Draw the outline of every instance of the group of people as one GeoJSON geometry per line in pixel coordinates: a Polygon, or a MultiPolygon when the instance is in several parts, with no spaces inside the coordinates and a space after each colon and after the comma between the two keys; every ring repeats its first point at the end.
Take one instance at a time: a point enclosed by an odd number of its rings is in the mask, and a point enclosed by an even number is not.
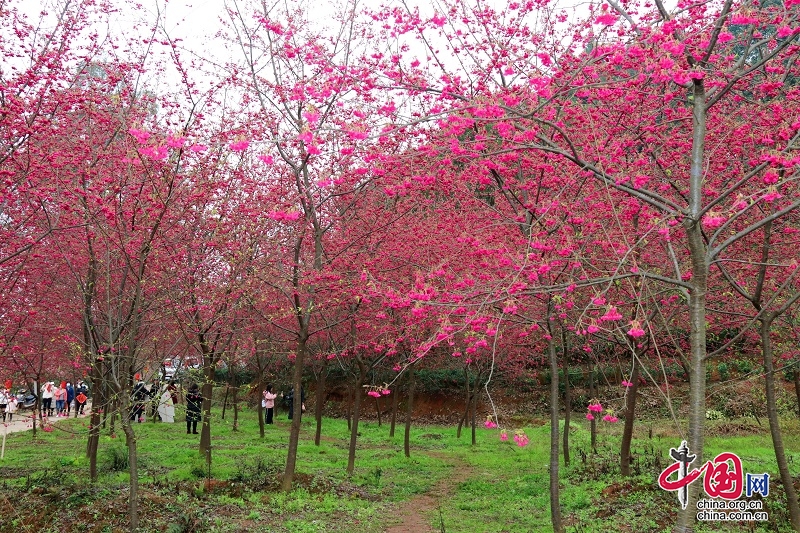
{"type": "Polygon", "coordinates": [[[16,412],[18,403],[16,398],[7,387],[2,387],[0,390],[0,412],[2,412],[2,418],[5,424],[7,416],[9,422],[13,421],[13,416],[16,412]]]}
{"type": "Polygon", "coordinates": [[[42,386],[41,397],[42,405],[41,403],[42,416],[46,416],[69,417],[74,404],[76,418],[80,414],[84,413],[85,406],[88,400],[88,388],[84,382],[79,380],[75,386],[68,382],[64,381],[57,385],[52,381],[48,381],[42,386]]]}
{"type": "MultiPolygon", "coordinates": [[[[83,381],[78,381],[76,386],[63,380],[59,385],[49,380],[41,387],[41,413],[43,417],[68,417],[74,408],[75,416],[84,413],[85,406],[88,400],[88,388],[83,381]]],[[[17,411],[24,398],[12,393],[10,381],[6,381],[0,389],[0,413],[4,422],[13,420],[13,416],[17,411]]]]}
{"type": "MultiPolygon", "coordinates": [[[[137,373],[136,383],[131,394],[132,409],[130,415],[130,421],[144,422],[148,404],[150,407],[149,416],[153,417],[158,416],[163,423],[175,423],[175,405],[179,404],[179,389],[169,378],[162,384],[155,380],[147,386],[137,373]]],[[[203,398],[196,383],[193,383],[186,394],[186,420],[187,434],[197,434],[197,425],[201,417],[201,407],[203,398]]]]}
{"type": "Polygon", "coordinates": [[[162,385],[157,381],[153,381],[150,385],[146,385],[138,373],[135,378],[137,382],[131,394],[132,407],[130,417],[131,421],[136,420],[140,423],[144,421],[149,403],[150,409],[147,415],[153,417],[158,416],[163,422],[174,423],[175,407],[179,402],[178,389],[174,383],[168,378],[162,385]]]}

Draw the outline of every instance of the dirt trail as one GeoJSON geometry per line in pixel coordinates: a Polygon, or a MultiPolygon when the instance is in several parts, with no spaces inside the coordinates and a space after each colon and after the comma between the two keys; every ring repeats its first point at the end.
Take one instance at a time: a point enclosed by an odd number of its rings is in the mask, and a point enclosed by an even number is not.
{"type": "MultiPolygon", "coordinates": [[[[4,432],[8,434],[25,431],[32,429],[32,424],[31,417],[33,413],[30,409],[17,411],[13,416],[13,421],[3,423],[0,416],[0,436],[4,432]]],[[[91,402],[88,402],[82,415],[77,418],[85,418],[90,413],[91,407],[91,402]]],[[[59,422],[66,419],[66,417],[49,417],[48,420],[50,424],[59,422]]],[[[41,429],[41,425],[37,417],[37,431],[41,429]]],[[[74,418],[75,412],[71,411],[69,418],[74,418]]]]}
{"type": "Polygon", "coordinates": [[[436,533],[441,531],[441,527],[431,527],[429,516],[434,516],[434,523],[438,520],[434,515],[441,502],[451,494],[457,485],[469,479],[474,474],[474,468],[459,458],[432,453],[430,455],[452,464],[452,471],[436,484],[426,493],[415,497],[399,506],[395,514],[401,523],[386,528],[383,533],[436,533]]]}

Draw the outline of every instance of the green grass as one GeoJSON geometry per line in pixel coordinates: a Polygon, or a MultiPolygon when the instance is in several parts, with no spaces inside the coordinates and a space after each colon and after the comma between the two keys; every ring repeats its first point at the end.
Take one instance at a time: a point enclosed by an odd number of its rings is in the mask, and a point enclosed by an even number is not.
{"type": "MultiPolygon", "coordinates": [[[[400,519],[401,512],[416,495],[427,493],[433,503],[411,511],[422,513],[435,530],[449,533],[474,532],[551,531],[549,507],[549,426],[524,427],[531,443],[524,448],[499,440],[497,430],[478,429],[476,446],[471,446],[468,432],[457,440],[455,427],[417,426],[411,432],[412,457],[404,457],[401,427],[391,439],[387,428],[372,421],[361,421],[355,472],[349,479],[345,473],[349,435],[345,420],[324,419],[322,445],[313,445],[313,419],[305,418],[299,447],[295,489],[288,494],[279,490],[290,423],[280,418],[261,440],[254,412],[243,411],[238,432],[218,417],[212,423],[212,464],[210,481],[204,459],[197,453],[198,436],[186,435],[184,424],[135,424],[139,454],[142,531],[199,532],[265,531],[276,532],[380,532],[400,519]]],[[[121,432],[115,439],[104,432],[99,449],[101,477],[96,485],[87,484],[88,462],[84,454],[87,432],[84,420],[61,421],[52,433],[19,433],[8,436],[5,461],[0,462],[0,530],[26,526],[29,531],[119,531],[126,520],[128,474],[127,451],[121,432]]],[[[590,450],[588,424],[582,418],[570,428],[571,465],[560,464],[561,511],[569,532],[635,531],[639,533],[668,531],[679,505],[675,495],[659,490],[655,483],[656,474],[670,463],[668,450],[680,443],[680,434],[667,423],[639,423],[635,434],[633,476],[625,479],[618,474],[618,443],[622,425],[601,424],[597,455],[590,450]]],[[[740,454],[746,472],[773,473],[767,506],[771,522],[753,529],[733,524],[701,524],[697,531],[790,531],[768,431],[749,422],[709,421],[706,458],[726,450],[740,454]]],[[[800,427],[795,420],[786,420],[783,428],[792,466],[800,463],[800,427]]]]}

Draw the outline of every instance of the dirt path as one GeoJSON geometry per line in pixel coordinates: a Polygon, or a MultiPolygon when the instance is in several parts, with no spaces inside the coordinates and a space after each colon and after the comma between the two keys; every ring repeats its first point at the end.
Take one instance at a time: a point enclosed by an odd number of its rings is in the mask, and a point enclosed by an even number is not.
{"type": "MultiPolygon", "coordinates": [[[[32,423],[31,418],[33,411],[29,409],[19,411],[13,415],[13,421],[2,423],[2,429],[0,429],[0,436],[4,433],[8,434],[25,431],[32,429],[32,423]]],[[[84,410],[84,415],[79,415],[79,418],[85,418],[90,412],[92,402],[88,402],[84,410]]],[[[48,420],[51,424],[67,419],[64,417],[49,417],[48,420]]],[[[42,427],[37,417],[37,431],[42,427]]],[[[74,418],[75,411],[71,411],[69,418],[74,418]]]]}
{"type": "Polygon", "coordinates": [[[426,493],[415,497],[399,506],[395,514],[401,523],[386,528],[383,533],[435,533],[441,531],[441,527],[432,527],[429,517],[433,515],[440,504],[444,500],[451,494],[456,486],[470,478],[474,474],[474,469],[460,458],[433,453],[429,455],[452,464],[452,471],[449,473],[426,493]]]}

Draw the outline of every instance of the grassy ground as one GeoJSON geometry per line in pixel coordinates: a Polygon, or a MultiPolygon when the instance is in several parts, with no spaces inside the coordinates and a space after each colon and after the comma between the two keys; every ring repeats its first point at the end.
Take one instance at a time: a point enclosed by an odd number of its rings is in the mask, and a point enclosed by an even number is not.
{"type": "MultiPolygon", "coordinates": [[[[197,453],[197,436],[186,435],[184,424],[136,424],[140,454],[142,531],[199,532],[265,531],[274,532],[381,532],[402,518],[404,506],[416,505],[414,497],[436,488],[434,501],[414,511],[424,513],[437,532],[549,532],[548,455],[549,426],[532,422],[525,430],[531,441],[525,449],[499,439],[497,430],[478,429],[478,445],[471,446],[468,433],[457,440],[455,428],[429,426],[412,428],[412,458],[403,457],[401,427],[394,438],[388,438],[388,427],[362,421],[355,474],[349,480],[345,474],[349,436],[345,421],[325,419],[323,429],[324,439],[319,447],[313,445],[313,419],[306,419],[299,449],[296,489],[287,495],[279,490],[289,426],[284,416],[260,439],[255,413],[244,411],[239,431],[233,432],[229,421],[215,420],[212,433],[213,461],[210,478],[203,459],[197,453]]],[[[0,463],[0,531],[48,533],[77,531],[110,532],[125,531],[127,496],[127,453],[123,437],[102,436],[100,456],[103,471],[97,485],[87,483],[88,462],[85,457],[86,420],[62,421],[52,433],[39,432],[34,442],[30,432],[8,435],[5,460],[0,463]]],[[[619,477],[617,453],[621,425],[602,424],[597,455],[590,451],[588,425],[582,418],[570,431],[572,462],[561,469],[562,511],[569,532],[635,531],[639,533],[667,531],[679,506],[675,494],[663,492],[655,485],[656,474],[669,464],[668,450],[679,444],[680,435],[665,422],[640,423],[637,427],[632,478],[619,477]]],[[[763,499],[771,520],[764,524],[702,524],[697,531],[790,531],[767,429],[749,421],[710,421],[707,457],[725,450],[739,453],[747,473],[773,472],[769,497],[763,499]]],[[[800,464],[800,424],[788,419],[783,426],[795,472],[800,464]]]]}

